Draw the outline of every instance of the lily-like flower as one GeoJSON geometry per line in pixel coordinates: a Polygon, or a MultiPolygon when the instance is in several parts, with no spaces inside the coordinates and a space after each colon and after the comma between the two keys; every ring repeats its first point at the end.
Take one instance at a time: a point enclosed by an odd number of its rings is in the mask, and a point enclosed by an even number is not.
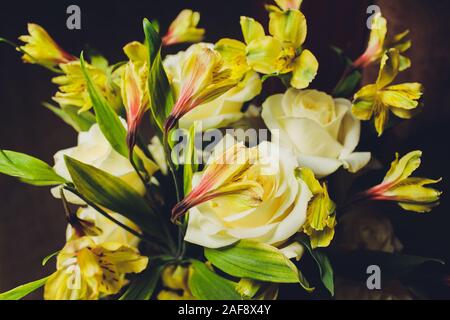
{"type": "Polygon", "coordinates": [[[168,46],[181,43],[192,43],[199,42],[204,38],[205,29],[197,28],[200,18],[200,13],[187,9],[183,9],[169,27],[167,34],[162,38],[163,45],[168,46]]]}
{"type": "Polygon", "coordinates": [[[102,296],[116,294],[128,282],[125,278],[125,274],[130,273],[138,273],[142,271],[146,268],[149,258],[141,256],[137,250],[123,244],[112,242],[97,244],[88,237],[81,237],[68,242],[58,255],[57,260],[57,271],[49,277],[46,283],[44,293],[44,298],[48,300],[92,300],[97,299],[102,296]]]}
{"type": "Polygon", "coordinates": [[[403,119],[409,119],[414,115],[414,111],[419,105],[418,101],[422,95],[423,89],[421,83],[406,83],[394,85],[389,85],[394,81],[400,70],[400,58],[398,49],[391,49],[386,52],[381,61],[380,69],[376,83],[365,86],[357,92],[354,96],[352,111],[356,118],[363,120],[370,120],[373,116],[375,119],[375,127],[379,136],[381,136],[387,123],[390,111],[395,115],[403,119]]]}
{"type": "Polygon", "coordinates": [[[52,38],[45,29],[38,25],[33,23],[28,23],[28,29],[29,35],[24,35],[19,37],[19,40],[23,41],[25,45],[19,47],[25,53],[22,58],[24,62],[42,65],[46,67],[53,67],[59,64],[67,63],[78,59],[62,49],[52,38]]]}
{"type": "Polygon", "coordinates": [[[397,153],[396,158],[392,163],[391,166],[384,179],[380,184],[370,189],[363,193],[363,197],[374,200],[395,201],[405,210],[417,212],[429,212],[435,206],[439,205],[439,198],[442,192],[425,186],[430,184],[439,183],[441,179],[434,180],[426,178],[414,177],[410,177],[413,172],[420,166],[422,151],[413,151],[403,156],[399,161],[397,153]]]}
{"type": "Polygon", "coordinates": [[[333,238],[335,233],[334,229],[336,225],[335,206],[334,202],[330,198],[328,193],[326,183],[321,184],[315,177],[313,171],[307,168],[300,168],[300,177],[308,186],[313,195],[308,205],[306,222],[303,227],[303,231],[310,236],[310,240],[312,248],[321,247],[327,247],[333,238]]]}
{"type": "Polygon", "coordinates": [[[175,126],[177,121],[184,115],[198,106],[204,104],[217,98],[235,86],[241,80],[235,77],[231,69],[224,66],[224,62],[221,56],[217,51],[204,47],[199,47],[184,61],[181,73],[181,77],[180,92],[177,100],[169,116],[166,120],[164,126],[165,131],[168,132],[175,126]]]}
{"type": "Polygon", "coordinates": [[[127,142],[130,152],[132,151],[136,141],[136,136],[138,127],[140,124],[143,116],[149,107],[149,97],[146,84],[147,78],[147,65],[145,62],[139,69],[131,60],[126,66],[122,78],[122,86],[121,84],[122,99],[126,108],[128,129],[127,136],[127,142]]]}
{"type": "Polygon", "coordinates": [[[260,23],[251,18],[245,17],[241,17],[240,21],[245,43],[231,39],[221,39],[216,45],[216,49],[223,55],[225,59],[232,61],[244,70],[250,68],[260,73],[268,75],[278,75],[289,74],[290,78],[290,84],[294,87],[299,89],[306,88],[315,77],[318,69],[318,63],[314,55],[308,50],[303,48],[307,32],[306,18],[298,9],[288,9],[284,11],[279,10],[271,12],[270,16],[269,29],[270,36],[265,35],[264,29],[260,23]]]}
{"type": "MultiPolygon", "coordinates": [[[[90,99],[85,80],[81,67],[80,61],[78,60],[59,65],[64,74],[53,78],[52,82],[59,85],[59,90],[52,99],[61,105],[68,105],[80,107],[79,112],[83,112],[92,108],[92,103],[90,99]]],[[[114,109],[117,110],[121,107],[120,90],[119,86],[114,82],[113,77],[109,70],[95,65],[86,63],[86,67],[93,81],[97,87],[102,93],[105,98],[114,109]]]]}
{"type": "Polygon", "coordinates": [[[253,204],[257,205],[261,201],[263,193],[263,188],[255,182],[245,178],[243,173],[250,168],[252,164],[256,162],[258,156],[258,152],[256,148],[247,149],[243,143],[237,143],[228,148],[223,154],[219,154],[215,159],[210,162],[206,168],[198,185],[180,202],[172,209],[172,220],[176,220],[191,208],[219,196],[241,194],[240,201],[251,206],[253,204]]]}
{"type": "MultiPolygon", "coordinates": [[[[392,48],[396,49],[401,53],[406,52],[411,46],[411,41],[406,38],[409,33],[409,29],[399,34],[395,35],[391,41],[386,41],[387,29],[387,21],[379,12],[372,18],[371,30],[368,45],[364,53],[357,59],[353,63],[353,67],[357,68],[369,66],[369,64],[382,58],[384,52],[392,48]]],[[[402,71],[410,67],[411,64],[410,59],[401,55],[399,56],[400,62],[399,70],[402,71]]]]}

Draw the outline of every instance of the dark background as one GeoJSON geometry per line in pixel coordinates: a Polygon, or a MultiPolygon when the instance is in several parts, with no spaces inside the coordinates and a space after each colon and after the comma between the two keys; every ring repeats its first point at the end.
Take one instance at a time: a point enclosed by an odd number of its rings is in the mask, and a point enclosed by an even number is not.
{"type": "MultiPolygon", "coordinates": [[[[157,18],[163,31],[181,9],[192,8],[201,12],[201,26],[207,29],[206,41],[214,42],[222,37],[241,38],[239,16],[246,15],[255,17],[266,25],[267,18],[263,7],[264,1],[249,0],[231,1],[194,0],[190,1],[138,1],[134,0],[86,1],[9,1],[0,4],[0,36],[15,41],[19,35],[26,34],[26,22],[34,22],[43,26],[65,50],[77,56],[86,46],[97,49],[112,62],[123,60],[122,46],[130,41],[142,39],[142,17],[157,18]],[[66,8],[71,4],[79,4],[82,14],[82,29],[70,31],[66,27],[66,8]]],[[[388,20],[390,32],[399,32],[410,27],[413,47],[409,52],[414,67],[403,73],[399,80],[423,82],[426,89],[424,110],[417,118],[400,124],[386,132],[381,139],[372,139],[371,129],[365,127],[369,137],[362,142],[362,149],[370,150],[384,164],[389,164],[396,150],[402,154],[414,149],[424,150],[423,163],[419,173],[428,177],[443,177],[442,190],[448,190],[449,171],[450,61],[450,1],[399,0],[395,1],[377,1],[388,20]]],[[[0,176],[0,292],[46,275],[53,271],[54,263],[41,267],[41,259],[64,245],[65,225],[61,203],[52,198],[47,188],[38,188],[22,184],[7,176],[0,176]]],[[[49,100],[57,89],[50,81],[53,74],[37,66],[22,64],[19,53],[2,43],[0,51],[0,147],[27,153],[53,164],[52,157],[55,151],[76,145],[76,133],[39,104],[49,100]]],[[[340,70],[336,57],[329,48],[330,44],[342,47],[353,59],[365,49],[368,30],[365,26],[367,17],[366,8],[372,1],[304,0],[303,10],[308,19],[308,36],[307,45],[318,57],[320,64],[319,75],[311,87],[329,90],[339,77],[340,70]]],[[[389,205],[386,212],[393,221],[397,235],[405,246],[405,252],[419,255],[437,257],[450,261],[450,223],[449,202],[444,192],[441,205],[428,215],[402,212],[389,205]]],[[[279,86],[269,84],[268,91],[279,91],[279,86]]],[[[373,72],[366,72],[365,79],[373,81],[373,72]]],[[[39,298],[39,294],[33,294],[31,298],[39,298]]]]}

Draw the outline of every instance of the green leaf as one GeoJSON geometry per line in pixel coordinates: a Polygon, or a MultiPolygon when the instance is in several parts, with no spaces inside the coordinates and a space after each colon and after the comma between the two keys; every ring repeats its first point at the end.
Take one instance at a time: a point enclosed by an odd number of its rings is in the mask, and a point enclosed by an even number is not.
{"type": "Polygon", "coordinates": [[[342,252],[338,255],[329,255],[337,274],[342,274],[345,276],[363,278],[367,276],[366,271],[367,266],[372,265],[378,265],[386,278],[396,278],[405,276],[422,265],[431,263],[443,265],[445,264],[442,260],[426,257],[411,255],[373,251],[367,251],[357,250],[359,251],[346,252],[342,252]]]}
{"type": "Polygon", "coordinates": [[[184,194],[188,194],[192,187],[192,178],[194,173],[198,170],[198,166],[196,157],[195,142],[196,122],[194,122],[189,131],[187,145],[185,149],[183,172],[184,194]]]}
{"type": "Polygon", "coordinates": [[[61,108],[56,107],[48,103],[43,103],[44,106],[51,111],[66,123],[72,127],[78,132],[88,131],[92,125],[96,122],[95,116],[91,112],[87,111],[79,113],[80,108],[78,107],[66,105],[62,105],[61,108]]]}
{"type": "Polygon", "coordinates": [[[160,35],[159,35],[157,26],[155,25],[146,18],[144,18],[143,21],[143,28],[145,36],[145,42],[148,48],[149,52],[149,59],[150,65],[156,57],[157,54],[161,47],[162,43],[160,35]]]}
{"type": "Polygon", "coordinates": [[[46,282],[48,280],[49,276],[46,277],[20,286],[19,286],[9,291],[0,294],[0,300],[19,300],[29,294],[43,286],[46,282]]]}
{"type": "Polygon", "coordinates": [[[333,92],[333,96],[336,97],[349,97],[353,95],[357,90],[357,88],[361,80],[362,76],[360,72],[361,71],[355,70],[352,72],[341,81],[340,81],[336,87],[333,92]]]}
{"type": "Polygon", "coordinates": [[[126,142],[126,130],[117,115],[107,101],[101,94],[92,80],[86,68],[84,58],[83,59],[83,52],[80,57],[80,61],[82,70],[87,86],[90,98],[91,99],[96,116],[96,120],[103,134],[114,150],[128,159],[128,148],[126,142]]]}
{"type": "Polygon", "coordinates": [[[34,185],[39,186],[57,185],[65,183],[66,181],[63,177],[59,176],[48,164],[36,158],[25,154],[7,150],[0,149],[0,173],[1,173],[18,178],[23,182],[34,185]]]}
{"type": "Polygon", "coordinates": [[[189,287],[194,297],[203,300],[240,300],[241,298],[235,289],[236,285],[233,281],[228,280],[218,275],[209,269],[204,263],[197,260],[193,260],[192,263],[193,272],[189,279],[189,287]]]}
{"type": "Polygon", "coordinates": [[[266,244],[242,240],[234,245],[218,249],[205,248],[205,256],[212,264],[221,270],[233,276],[241,278],[248,278],[267,282],[288,283],[298,283],[300,279],[297,267],[285,256],[276,248],[266,244]]]}
{"type": "Polygon", "coordinates": [[[317,249],[312,249],[312,247],[309,239],[306,235],[302,235],[296,238],[296,239],[304,246],[315,261],[319,269],[321,280],[325,287],[330,293],[334,297],[334,280],[333,269],[327,256],[321,251],[317,249]]]}
{"type": "Polygon", "coordinates": [[[135,277],[123,295],[118,300],[150,300],[160,278],[161,273],[167,263],[167,260],[157,260],[150,263],[146,270],[141,273],[135,277]]]}
{"type": "Polygon", "coordinates": [[[150,208],[142,197],[124,181],[108,173],[89,165],[85,164],[65,155],[65,162],[74,184],[77,190],[85,197],[89,200],[124,216],[139,226],[142,230],[150,235],[162,238],[161,222],[155,212],[150,208]]]}
{"type": "Polygon", "coordinates": [[[152,24],[146,19],[144,19],[144,30],[149,59],[148,64],[149,68],[148,87],[151,104],[151,113],[155,122],[162,132],[164,122],[169,114],[174,104],[174,99],[168,78],[163,66],[161,56],[161,40],[159,35],[152,24]]]}
{"type": "Polygon", "coordinates": [[[57,251],[46,256],[42,261],[42,266],[45,266],[48,261],[59,254],[60,250],[57,251]]]}

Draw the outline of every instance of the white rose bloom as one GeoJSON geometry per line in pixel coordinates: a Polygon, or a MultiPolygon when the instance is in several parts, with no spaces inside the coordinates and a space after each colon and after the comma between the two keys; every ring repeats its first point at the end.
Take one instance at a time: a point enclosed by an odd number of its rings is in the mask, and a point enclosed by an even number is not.
{"type": "MultiPolygon", "coordinates": [[[[145,188],[129,161],[129,160],[118,153],[113,149],[100,130],[98,124],[94,124],[88,131],[79,133],[77,146],[59,151],[54,156],[55,163],[54,168],[57,174],[69,181],[72,181],[64,160],[64,156],[66,155],[84,163],[91,165],[110,174],[121,178],[137,191],[141,194],[144,194],[145,188]]],[[[79,197],[65,190],[64,194],[67,200],[72,203],[81,205],[86,204],[79,197]]],[[[60,198],[60,186],[50,189],[54,197],[60,198]]]]}
{"type": "MultiPolygon", "coordinates": [[[[260,93],[262,86],[260,78],[256,72],[251,71],[246,73],[243,80],[234,87],[216,99],[201,105],[190,111],[179,120],[179,127],[188,130],[195,121],[201,122],[202,128],[204,130],[223,127],[235,122],[243,117],[241,110],[243,103],[250,100],[260,93]]],[[[185,51],[181,51],[175,55],[167,55],[163,62],[164,66],[175,92],[175,95],[178,96],[180,87],[182,66],[186,58],[199,46],[207,47],[214,50],[214,45],[209,43],[199,43],[191,46],[185,51]]]]}
{"type": "MultiPolygon", "coordinates": [[[[194,197],[187,195],[185,204],[187,209],[190,203],[198,203],[200,198],[207,199],[196,206],[190,206],[188,225],[185,240],[205,247],[216,248],[229,245],[241,239],[252,240],[278,246],[283,245],[285,241],[300,230],[306,219],[306,213],[308,202],[312,195],[306,184],[295,176],[296,160],[293,154],[289,151],[266,141],[253,148],[247,148],[234,140],[231,136],[226,136],[216,147],[204,171],[195,174],[193,180],[193,188],[191,193],[194,197]],[[223,165],[216,159],[223,159],[224,155],[235,159],[246,160],[223,165]],[[213,189],[205,187],[215,185],[213,189]]],[[[297,245],[286,248],[286,253],[288,257],[300,256],[302,250],[297,245]]]]}
{"type": "Polygon", "coordinates": [[[300,166],[311,168],[318,177],[324,177],[334,172],[342,166],[352,172],[356,172],[366,165],[370,159],[370,152],[353,152],[359,143],[360,133],[360,121],[351,114],[351,101],[342,98],[334,99],[325,93],[314,90],[298,90],[290,87],[285,93],[271,96],[263,103],[262,118],[273,135],[279,132],[279,141],[280,145],[290,149],[295,153],[300,166]]]}
{"type": "MultiPolygon", "coordinates": [[[[102,233],[97,236],[90,236],[91,239],[97,244],[108,242],[115,242],[134,247],[137,247],[140,239],[116,224],[101,214],[91,207],[84,208],[80,208],[77,213],[78,218],[95,223],[95,226],[101,229],[102,233]]],[[[112,212],[108,212],[113,218],[138,232],[139,228],[134,223],[121,215],[112,212]]],[[[66,239],[69,240],[74,235],[74,231],[70,224],[69,224],[66,231],[66,239]]]]}

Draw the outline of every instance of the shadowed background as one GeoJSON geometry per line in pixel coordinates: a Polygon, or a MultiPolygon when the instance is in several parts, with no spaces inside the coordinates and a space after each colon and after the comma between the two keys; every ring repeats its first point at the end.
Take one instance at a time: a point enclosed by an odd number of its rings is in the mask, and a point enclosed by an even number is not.
{"type": "MultiPolygon", "coordinates": [[[[249,0],[241,1],[217,1],[203,0],[181,1],[139,1],[135,0],[83,1],[46,1],[24,3],[15,0],[2,3],[0,10],[0,36],[15,41],[19,35],[26,34],[26,22],[34,22],[43,26],[65,50],[77,56],[85,48],[95,48],[112,62],[125,60],[121,47],[132,40],[143,40],[142,18],[159,19],[163,32],[181,9],[190,8],[201,12],[200,26],[207,29],[206,41],[214,42],[222,37],[241,38],[239,16],[246,15],[255,17],[266,25],[267,17],[263,7],[264,1],[249,0]],[[71,4],[79,4],[82,14],[82,29],[70,31],[66,27],[66,8],[71,4]]],[[[382,163],[389,164],[395,151],[402,153],[415,149],[424,150],[424,161],[419,173],[431,177],[445,177],[441,188],[448,191],[449,165],[450,157],[448,135],[450,91],[450,43],[447,38],[450,33],[450,2],[443,0],[424,1],[416,0],[378,1],[383,13],[388,18],[390,32],[399,32],[410,27],[413,46],[409,53],[414,67],[401,74],[400,80],[422,82],[425,86],[425,109],[417,118],[388,130],[381,139],[364,139],[361,149],[371,150],[382,163]]],[[[4,175],[0,178],[0,292],[49,274],[54,268],[54,261],[42,268],[42,258],[62,247],[65,239],[65,222],[61,203],[51,197],[48,188],[30,187],[4,175]]],[[[57,87],[49,82],[53,75],[42,67],[22,64],[19,53],[5,45],[0,45],[0,148],[24,152],[53,164],[52,156],[58,150],[74,146],[76,142],[76,133],[40,104],[44,101],[49,101],[57,87]]],[[[339,77],[341,70],[329,46],[334,45],[343,49],[353,59],[364,50],[368,33],[366,8],[372,1],[359,0],[345,1],[325,0],[317,1],[305,0],[302,8],[308,20],[308,36],[307,45],[318,57],[320,64],[319,75],[311,87],[330,90],[339,77]]],[[[401,212],[394,206],[387,207],[397,234],[405,246],[405,252],[426,256],[441,257],[450,261],[449,236],[448,228],[450,224],[449,203],[444,194],[441,206],[426,215],[401,212]]],[[[269,82],[267,89],[273,92],[281,89],[269,82]]],[[[374,71],[365,73],[366,80],[373,81],[374,71]]],[[[35,293],[28,298],[39,298],[41,294],[35,293]]]]}

